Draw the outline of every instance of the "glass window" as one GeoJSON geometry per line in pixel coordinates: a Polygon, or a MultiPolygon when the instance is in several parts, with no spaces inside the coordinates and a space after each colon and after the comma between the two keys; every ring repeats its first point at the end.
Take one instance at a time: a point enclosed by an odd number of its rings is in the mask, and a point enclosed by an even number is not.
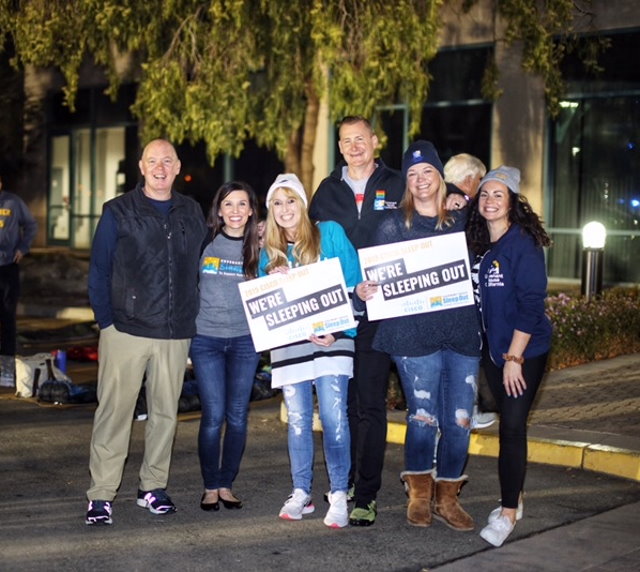
{"type": "Polygon", "coordinates": [[[446,106],[425,106],[422,117],[421,132],[418,138],[423,138],[432,141],[438,150],[441,159],[444,164],[451,156],[461,153],[468,153],[477,157],[490,169],[492,104],[488,103],[480,104],[454,104],[446,106]]]}
{"type": "MultiPolygon", "coordinates": [[[[257,146],[253,140],[248,140],[245,144],[243,151],[238,158],[232,161],[234,177],[250,184],[255,191],[259,198],[259,205],[261,210],[266,209],[264,206],[264,200],[268,189],[278,174],[284,171],[284,165],[278,158],[277,154],[273,151],[257,146]]],[[[266,211],[262,214],[266,215],[266,211]]]]}
{"type": "Polygon", "coordinates": [[[434,59],[428,65],[429,72],[433,78],[430,86],[429,97],[429,103],[442,102],[459,102],[473,100],[482,100],[482,82],[486,66],[493,52],[493,47],[489,45],[444,49],[438,52],[434,59]]]}
{"type": "Polygon", "coordinates": [[[574,60],[568,61],[565,68],[571,89],[583,91],[563,100],[560,115],[552,122],[550,147],[550,197],[547,215],[554,244],[548,253],[549,273],[551,277],[575,279],[580,277],[582,256],[581,227],[594,219],[603,223],[608,232],[604,258],[604,282],[611,283],[640,282],[640,267],[636,264],[640,257],[640,158],[638,144],[640,129],[640,72],[638,67],[616,63],[627,61],[626,52],[633,44],[635,52],[640,46],[640,34],[612,35],[612,44],[604,62],[605,70],[595,77],[581,71],[574,60]]]}
{"type": "Polygon", "coordinates": [[[139,175],[137,164],[137,127],[129,109],[135,93],[135,85],[122,85],[115,102],[103,93],[103,88],[96,87],[80,89],[77,96],[75,113],[62,104],[62,93],[54,94],[47,102],[47,119],[52,135],[50,139],[48,242],[78,248],[89,248],[102,208],[103,203],[134,186],[139,175]]]}
{"type": "MultiPolygon", "coordinates": [[[[485,165],[490,166],[492,103],[483,99],[481,91],[482,79],[487,60],[491,56],[492,46],[479,46],[441,50],[429,64],[429,72],[432,76],[428,100],[423,108],[420,131],[413,139],[425,139],[433,141],[444,164],[452,155],[464,152],[477,156],[485,165]]],[[[400,168],[402,155],[409,141],[407,134],[408,119],[406,107],[397,106],[381,112],[382,125],[387,136],[387,142],[380,155],[391,167],[400,168]]]]}
{"type": "Polygon", "coordinates": [[[73,134],[74,175],[73,196],[73,209],[72,220],[74,236],[73,244],[79,248],[89,248],[91,235],[88,217],[91,213],[91,195],[93,190],[92,173],[91,131],[87,129],[78,129],[73,134]]]}
{"type": "Polygon", "coordinates": [[[381,158],[387,166],[400,170],[402,161],[402,154],[408,143],[407,139],[408,120],[406,108],[404,106],[397,108],[392,108],[383,110],[380,115],[380,119],[385,137],[382,142],[383,147],[380,153],[381,158]]]}
{"type": "Polygon", "coordinates": [[[89,248],[102,207],[103,203],[114,197],[125,189],[125,175],[123,166],[125,158],[125,127],[111,127],[92,130],[88,128],[71,130],[71,134],[51,137],[51,150],[48,240],[52,243],[66,244],[76,248],[89,248]]]}
{"type": "Polygon", "coordinates": [[[51,242],[68,241],[70,237],[70,172],[69,147],[70,137],[66,135],[51,137],[51,155],[49,201],[48,226],[48,237],[51,242]]]}

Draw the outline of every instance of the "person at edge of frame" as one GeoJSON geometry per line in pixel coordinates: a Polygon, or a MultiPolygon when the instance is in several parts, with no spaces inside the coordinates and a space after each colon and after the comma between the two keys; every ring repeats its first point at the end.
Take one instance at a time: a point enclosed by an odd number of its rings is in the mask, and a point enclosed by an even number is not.
{"type": "Polygon", "coordinates": [[[15,387],[17,328],[17,309],[20,293],[20,261],[29,252],[31,244],[37,233],[37,222],[22,199],[17,195],[3,189],[2,180],[0,178],[0,387],[15,387]]]}

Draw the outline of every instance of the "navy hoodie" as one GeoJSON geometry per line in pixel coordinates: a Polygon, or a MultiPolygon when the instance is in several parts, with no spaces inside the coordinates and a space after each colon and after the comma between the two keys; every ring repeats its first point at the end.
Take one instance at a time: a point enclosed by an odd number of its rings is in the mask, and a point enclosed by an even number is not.
{"type": "Polygon", "coordinates": [[[508,352],[515,329],[530,334],[531,338],[523,354],[525,358],[538,356],[550,351],[552,328],[549,318],[545,315],[545,300],[547,293],[547,277],[543,249],[535,244],[534,238],[514,223],[509,229],[491,248],[482,259],[479,270],[479,279],[482,321],[487,337],[491,359],[498,367],[505,365],[501,355],[508,352]]]}

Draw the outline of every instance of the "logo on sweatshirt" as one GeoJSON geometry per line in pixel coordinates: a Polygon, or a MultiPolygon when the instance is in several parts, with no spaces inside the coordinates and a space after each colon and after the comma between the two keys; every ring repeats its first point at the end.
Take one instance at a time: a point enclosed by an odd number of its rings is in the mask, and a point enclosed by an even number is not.
{"type": "Polygon", "coordinates": [[[201,270],[202,274],[215,275],[242,276],[243,274],[242,262],[240,261],[222,259],[218,257],[205,257],[203,260],[201,270]]]}
{"type": "Polygon", "coordinates": [[[485,275],[485,283],[487,287],[499,287],[504,286],[504,275],[501,271],[499,261],[493,260],[488,270],[485,275]]]}

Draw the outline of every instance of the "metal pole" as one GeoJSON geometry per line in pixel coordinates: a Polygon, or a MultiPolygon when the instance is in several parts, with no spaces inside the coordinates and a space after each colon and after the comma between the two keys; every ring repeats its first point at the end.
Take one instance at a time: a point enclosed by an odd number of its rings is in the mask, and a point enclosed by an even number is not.
{"type": "Polygon", "coordinates": [[[602,291],[603,275],[603,249],[589,248],[583,249],[581,283],[581,294],[589,300],[600,295],[602,291]]]}

